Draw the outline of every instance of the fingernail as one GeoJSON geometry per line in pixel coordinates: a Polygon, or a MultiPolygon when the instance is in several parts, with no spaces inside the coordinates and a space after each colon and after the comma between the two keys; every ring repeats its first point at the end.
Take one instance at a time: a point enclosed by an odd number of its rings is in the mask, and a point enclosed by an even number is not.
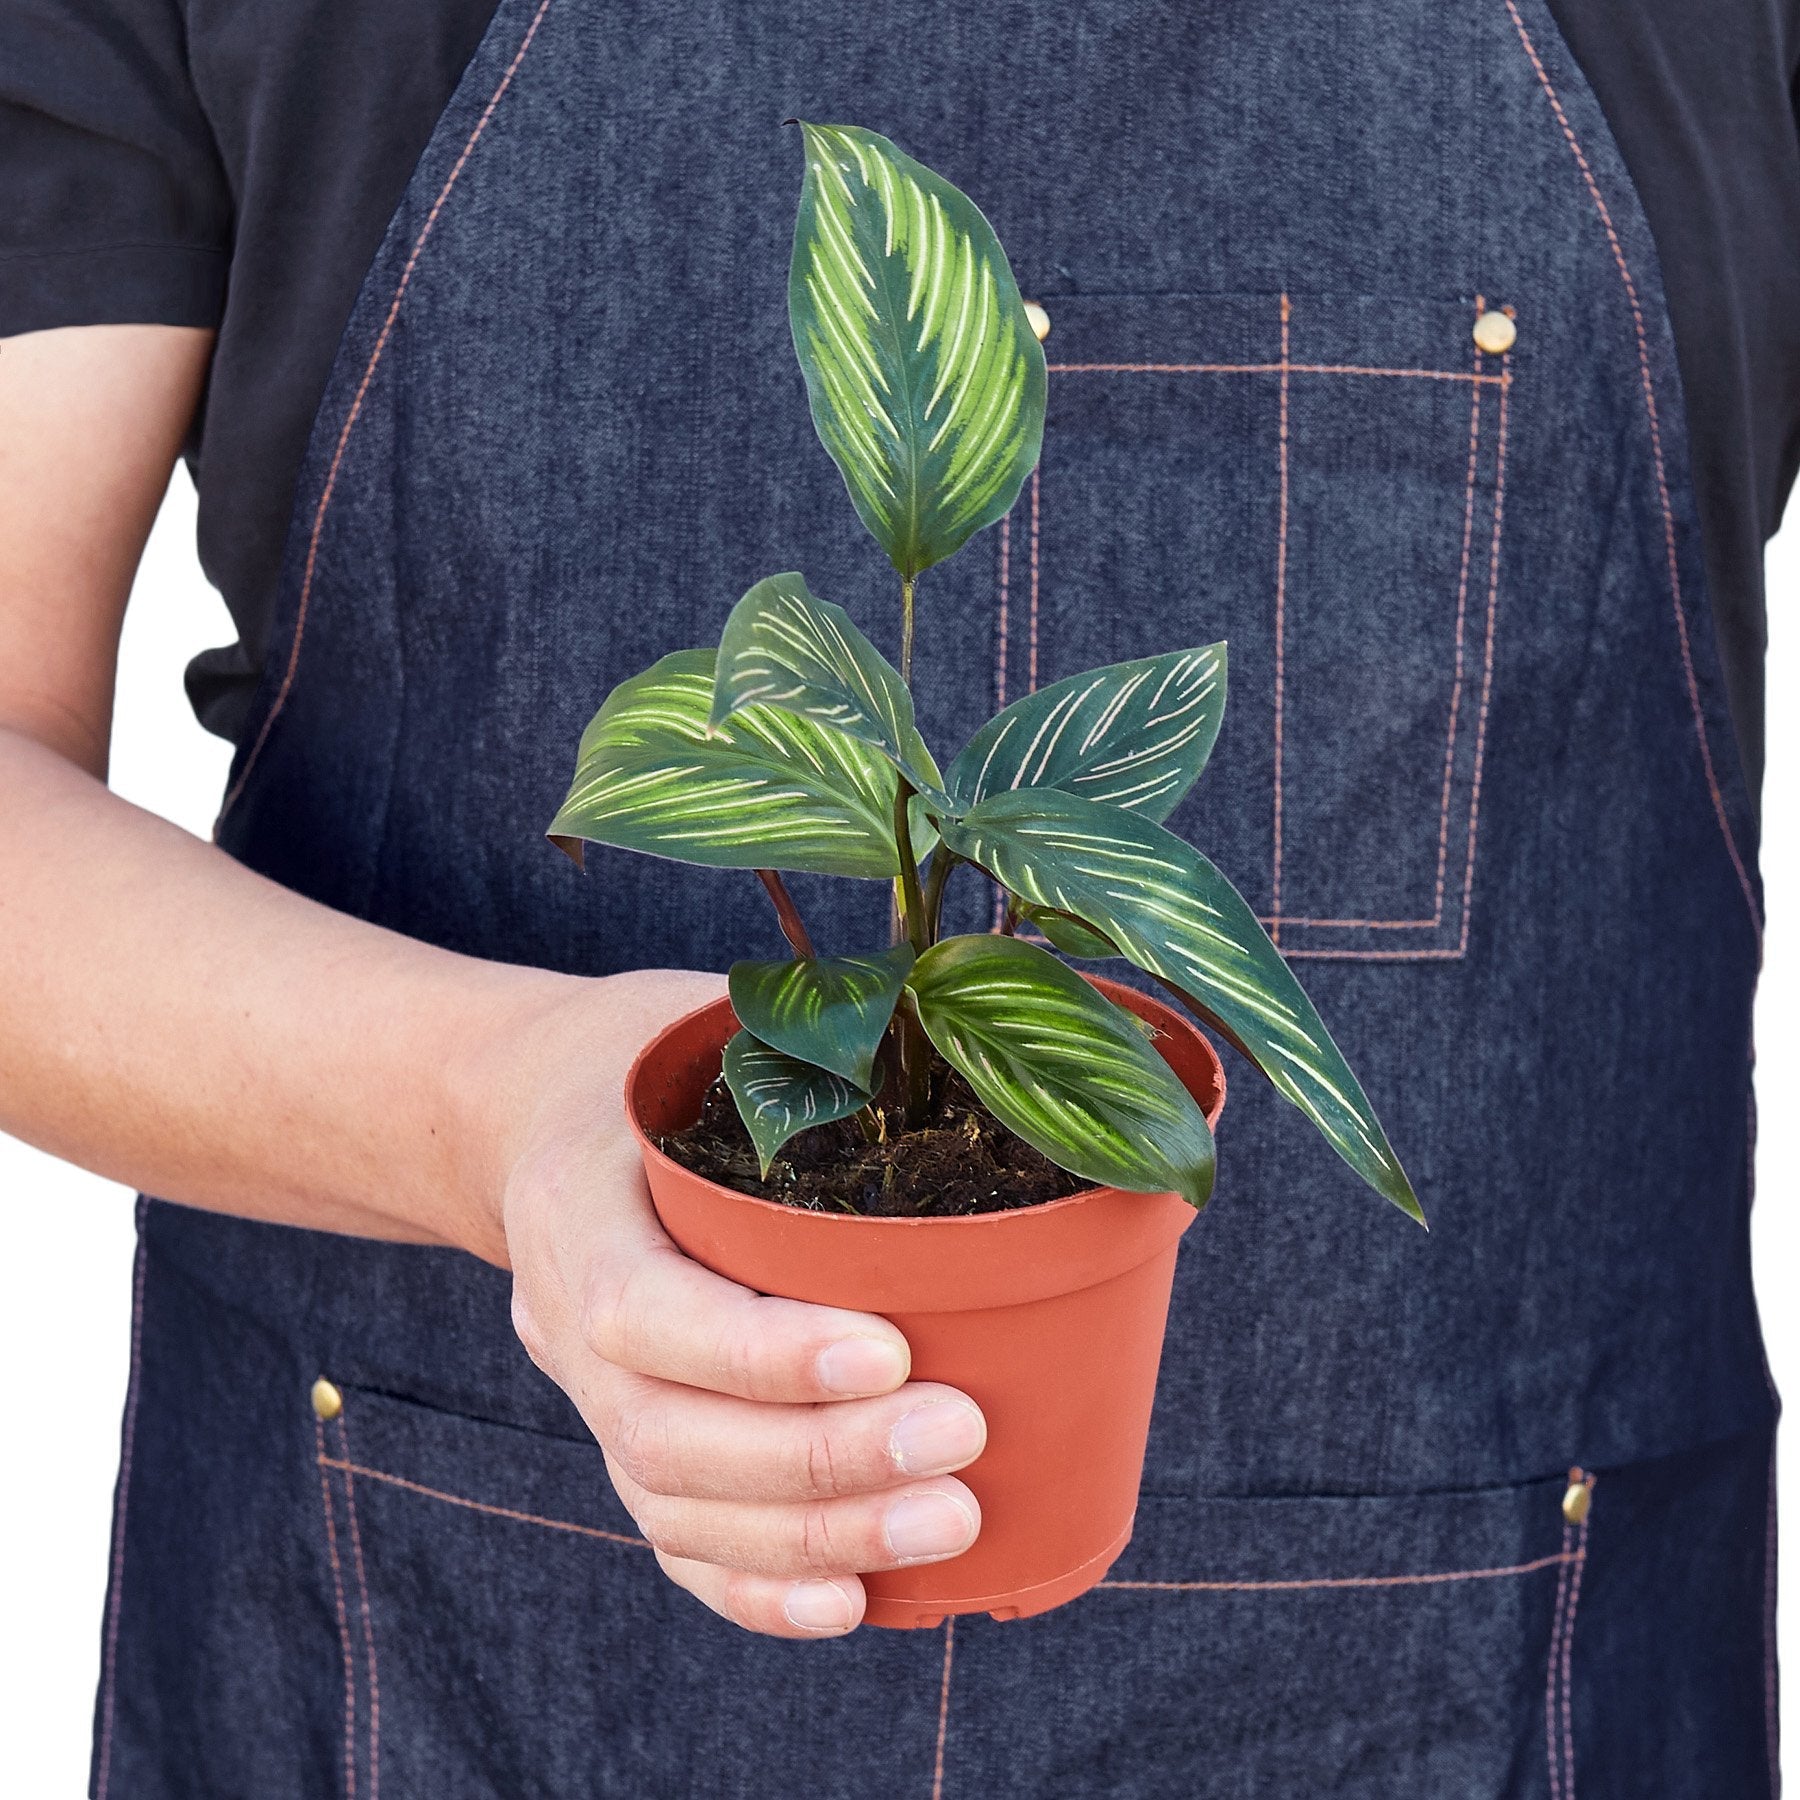
{"type": "Polygon", "coordinates": [[[797,1583],[789,1589],[783,1608],[786,1619],[797,1628],[810,1631],[843,1631],[851,1625],[854,1611],[850,1596],[837,1584],[826,1579],[797,1583]]]}
{"type": "Polygon", "coordinates": [[[985,1424],[978,1410],[963,1400],[944,1400],[924,1403],[905,1414],[895,1423],[890,1435],[890,1453],[898,1467],[908,1473],[924,1475],[947,1472],[967,1464],[985,1445],[985,1424]]]}
{"type": "Polygon", "coordinates": [[[978,1526],[970,1510],[946,1493],[907,1495],[891,1506],[886,1517],[885,1532],[890,1550],[905,1563],[956,1555],[971,1545],[978,1526]]]}
{"type": "Polygon", "coordinates": [[[846,1337],[826,1347],[817,1358],[816,1371],[822,1387],[845,1396],[863,1396],[887,1393],[905,1381],[909,1363],[901,1348],[883,1337],[846,1337]]]}

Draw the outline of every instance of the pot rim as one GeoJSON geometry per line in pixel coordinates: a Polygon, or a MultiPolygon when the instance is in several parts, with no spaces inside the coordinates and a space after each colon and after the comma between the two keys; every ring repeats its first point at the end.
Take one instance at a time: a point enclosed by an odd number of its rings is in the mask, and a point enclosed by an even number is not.
{"type": "MultiPolygon", "coordinates": [[[[705,1015],[723,1008],[736,1020],[726,995],[673,1020],[642,1047],[627,1070],[624,1089],[626,1117],[644,1158],[703,1185],[710,1193],[789,1219],[797,1217],[852,1227],[957,1227],[1004,1228],[1009,1221],[1038,1219],[1113,1197],[1135,1199],[1169,1197],[1165,1190],[1128,1190],[1101,1183],[1052,1200],[993,1212],[950,1216],[882,1216],[818,1211],[748,1194],[698,1174],[665,1153],[646,1130],[639,1115],[638,1092],[648,1067],[667,1040],[705,1015]]],[[[1214,1046],[1198,1025],[1160,999],[1109,978],[1082,971],[1083,977],[1112,999],[1157,1026],[1185,1033],[1199,1044],[1212,1068],[1214,1096],[1204,1109],[1209,1128],[1215,1130],[1228,1094],[1225,1070],[1214,1046]]]]}

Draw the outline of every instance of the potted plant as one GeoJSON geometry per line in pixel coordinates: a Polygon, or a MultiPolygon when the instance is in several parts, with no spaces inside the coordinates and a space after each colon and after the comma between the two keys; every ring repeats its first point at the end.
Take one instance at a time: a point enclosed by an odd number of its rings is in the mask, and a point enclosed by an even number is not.
{"type": "Polygon", "coordinates": [[[728,998],[681,1020],[643,1050],[626,1092],[658,1215],[685,1253],[764,1293],[888,1314],[911,1342],[915,1376],[956,1383],[984,1408],[989,1447],[964,1476],[984,1506],[984,1533],[960,1558],[866,1577],[870,1622],[922,1626],[957,1611],[1019,1616],[1060,1604],[1100,1580],[1130,1535],[1179,1236],[1210,1196],[1223,1074],[1209,1043],[1169,1004],[1071,968],[1057,956],[1125,959],[1232,1045],[1307,1115],[1369,1184],[1423,1223],[1417,1200],[1361,1088],[1251,908],[1209,861],[1161,823],[1202,772],[1223,718],[1225,645],[1181,649],[1060,680],[1004,708],[942,770],[916,729],[910,681],[919,577],[1010,510],[1042,447],[1046,361],[996,234],[967,196],[869,130],[802,124],[806,163],[788,287],[791,326],[818,433],[900,581],[899,667],[795,572],[761,580],[731,610],[717,650],[680,649],[611,692],[583,736],[574,780],[549,834],[579,860],[582,840],[758,874],[773,901],[792,957],[733,966],[728,998]],[[893,883],[895,931],[887,947],[815,946],[781,875],[796,871],[893,883]],[[946,937],[940,927],[946,884],[959,867],[987,876],[1005,899],[998,932],[946,937]]]}

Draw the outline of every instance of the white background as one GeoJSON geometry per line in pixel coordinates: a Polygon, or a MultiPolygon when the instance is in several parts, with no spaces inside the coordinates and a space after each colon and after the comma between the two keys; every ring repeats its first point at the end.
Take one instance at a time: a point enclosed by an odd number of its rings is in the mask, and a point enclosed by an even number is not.
{"type": "MultiPolygon", "coordinates": [[[[119,1422],[126,1381],[133,1230],[131,1195],[0,1135],[0,1218],[6,1233],[0,1292],[0,1380],[7,1478],[0,1482],[0,1552],[4,1557],[0,1645],[0,1784],[23,1800],[60,1800],[85,1793],[92,1701],[97,1676],[119,1422]]],[[[1800,1234],[1791,1203],[1800,1184],[1800,525],[1793,526],[1771,551],[1768,763],[1763,861],[1770,917],[1758,1029],[1762,1123],[1754,1236],[1769,1358],[1779,1387],[1800,1393],[1800,1234]]],[[[206,836],[230,753],[196,725],[183,697],[180,671],[195,649],[231,641],[226,614],[194,562],[194,497],[185,473],[178,475],[149,547],[125,629],[113,754],[113,785],[125,797],[206,836]]],[[[1780,1463],[1785,1522],[1800,1545],[1800,1439],[1788,1433],[1780,1463]]],[[[1800,1587],[1781,1628],[1788,1697],[1800,1705],[1800,1587]]]]}

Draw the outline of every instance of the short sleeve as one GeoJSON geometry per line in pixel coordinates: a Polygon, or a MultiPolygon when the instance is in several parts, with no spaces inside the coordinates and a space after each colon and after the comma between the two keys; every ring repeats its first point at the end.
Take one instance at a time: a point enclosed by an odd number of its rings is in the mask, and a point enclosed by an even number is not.
{"type": "Polygon", "coordinates": [[[228,184],[188,70],[182,0],[5,0],[0,7],[0,336],[66,325],[129,323],[213,326],[220,318],[230,251],[231,208],[228,184]]]}

